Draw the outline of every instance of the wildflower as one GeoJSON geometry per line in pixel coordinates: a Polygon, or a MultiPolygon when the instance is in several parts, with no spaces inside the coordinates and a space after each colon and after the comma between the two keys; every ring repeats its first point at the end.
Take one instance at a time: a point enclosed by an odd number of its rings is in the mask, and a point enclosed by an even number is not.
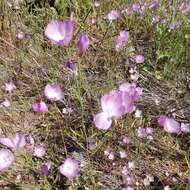
{"type": "Polygon", "coordinates": [[[2,148],[1,150],[0,148],[0,172],[2,172],[8,169],[15,161],[15,157],[14,155],[10,150],[2,148]]]}
{"type": "Polygon", "coordinates": [[[134,187],[130,186],[128,186],[126,190],[135,190],[134,187]]]}
{"type": "Polygon", "coordinates": [[[25,38],[25,34],[23,32],[19,32],[16,34],[16,38],[19,40],[23,40],[25,38]]]}
{"type": "Polygon", "coordinates": [[[149,185],[150,187],[150,182],[147,177],[145,178],[144,178],[143,182],[144,186],[148,187],[149,185]]]}
{"type": "Polygon", "coordinates": [[[159,6],[158,2],[154,1],[152,1],[149,6],[149,10],[150,9],[154,11],[158,9],[159,7],[159,6]]]}
{"type": "Polygon", "coordinates": [[[124,136],[122,140],[123,143],[125,144],[129,144],[130,143],[130,139],[126,136],[124,136]]]}
{"type": "Polygon", "coordinates": [[[64,94],[62,90],[58,84],[48,84],[45,86],[44,93],[47,99],[51,100],[52,101],[60,101],[64,98],[64,94]]]}
{"type": "Polygon", "coordinates": [[[135,164],[134,161],[129,161],[128,164],[128,168],[131,170],[135,168],[135,164]]]}
{"type": "Polygon", "coordinates": [[[72,20],[70,19],[64,22],[58,20],[54,20],[49,23],[46,27],[45,29],[45,33],[46,37],[52,41],[54,43],[62,46],[66,45],[67,46],[71,40],[73,36],[73,32],[74,24],[72,20]]]}
{"type": "Polygon", "coordinates": [[[164,115],[161,115],[158,120],[159,125],[164,127],[164,130],[169,133],[174,133],[179,134],[181,132],[180,123],[179,123],[173,119],[168,117],[164,115]]]}
{"type": "Polygon", "coordinates": [[[131,16],[133,13],[133,9],[134,8],[130,7],[125,10],[125,11],[128,16],[131,16]]]}
{"type": "Polygon", "coordinates": [[[100,113],[99,113],[94,116],[94,120],[93,120],[95,125],[98,129],[105,130],[109,129],[111,127],[112,123],[112,119],[108,117],[106,113],[102,112],[100,113]]]}
{"type": "Polygon", "coordinates": [[[0,109],[2,107],[6,107],[6,108],[11,106],[11,104],[9,100],[7,99],[4,100],[4,101],[0,103],[0,109]]]}
{"type": "Polygon", "coordinates": [[[70,73],[77,75],[77,70],[76,66],[73,62],[69,61],[66,61],[65,64],[65,66],[70,73]]]}
{"type": "Polygon", "coordinates": [[[78,39],[77,45],[78,49],[78,51],[79,55],[83,55],[86,51],[89,46],[90,42],[88,37],[89,36],[85,34],[81,34],[78,39]]]}
{"type": "Polygon", "coordinates": [[[72,180],[78,175],[79,169],[79,164],[77,160],[69,158],[67,158],[64,162],[59,168],[60,173],[66,177],[70,180],[72,180]]]}
{"type": "Polygon", "coordinates": [[[46,148],[45,150],[44,146],[40,145],[36,145],[34,148],[34,150],[33,155],[39,158],[45,157],[44,156],[46,152],[46,148]]]}
{"type": "Polygon", "coordinates": [[[137,130],[137,136],[141,138],[146,138],[147,136],[146,129],[141,127],[140,126],[137,130]]]}
{"type": "Polygon", "coordinates": [[[91,24],[96,24],[96,19],[94,18],[91,19],[91,24]]]}
{"type": "Polygon", "coordinates": [[[15,85],[12,81],[8,83],[5,83],[5,91],[9,92],[10,94],[14,89],[15,91],[16,87],[15,85]]]}
{"type": "Polygon", "coordinates": [[[131,81],[132,79],[135,83],[139,78],[139,73],[137,72],[135,73],[130,75],[131,81]]]}
{"type": "Polygon", "coordinates": [[[135,114],[135,118],[140,118],[142,115],[142,111],[138,109],[136,109],[135,114]]]}
{"type": "Polygon", "coordinates": [[[113,160],[115,159],[115,156],[113,151],[111,151],[108,156],[108,159],[113,160]]]}
{"type": "Polygon", "coordinates": [[[119,151],[120,157],[121,158],[126,158],[127,156],[127,152],[125,150],[121,150],[119,151]]]}
{"type": "Polygon", "coordinates": [[[25,137],[25,136],[19,133],[15,133],[17,134],[13,137],[6,138],[4,137],[0,138],[0,144],[4,145],[10,148],[17,149],[23,148],[26,144],[25,137]]]}
{"type": "Polygon", "coordinates": [[[181,131],[185,133],[190,133],[190,125],[189,124],[181,123],[181,131]]]}
{"type": "Polygon", "coordinates": [[[126,183],[128,185],[134,185],[135,184],[135,180],[134,176],[128,175],[127,176],[123,176],[124,178],[124,183],[126,183]]]}
{"type": "Polygon", "coordinates": [[[124,84],[120,85],[119,90],[125,92],[131,97],[132,101],[137,101],[140,97],[140,96],[142,93],[142,89],[138,87],[137,88],[135,84],[126,83],[122,83],[124,84]]]}
{"type": "Polygon", "coordinates": [[[62,111],[63,114],[69,114],[73,112],[73,109],[71,108],[63,108],[62,111]]]}
{"type": "Polygon", "coordinates": [[[166,186],[164,186],[164,190],[171,190],[170,186],[168,185],[166,186]]]}
{"type": "Polygon", "coordinates": [[[142,63],[144,63],[144,56],[142,55],[136,55],[135,58],[135,62],[139,64],[142,63]]]}
{"type": "Polygon", "coordinates": [[[33,103],[32,106],[33,111],[36,112],[43,113],[48,112],[48,108],[45,102],[41,101],[39,102],[33,103]]]}
{"type": "Polygon", "coordinates": [[[115,48],[116,51],[120,51],[126,44],[128,41],[129,37],[129,33],[125,31],[120,31],[119,36],[118,36],[116,41],[115,48]]]}
{"type": "Polygon", "coordinates": [[[104,155],[107,156],[109,155],[111,151],[110,148],[106,148],[104,151],[104,155]]]}
{"type": "Polygon", "coordinates": [[[117,19],[121,16],[121,12],[117,10],[112,10],[108,13],[107,18],[108,20],[112,21],[117,19]]]}
{"type": "Polygon", "coordinates": [[[48,161],[41,166],[40,170],[40,174],[44,176],[47,176],[51,167],[52,162],[50,160],[48,161]]]}
{"type": "Polygon", "coordinates": [[[122,175],[127,176],[129,174],[129,170],[127,166],[124,166],[121,171],[122,175]]]}
{"type": "Polygon", "coordinates": [[[140,7],[141,7],[139,3],[133,3],[132,5],[132,9],[135,11],[140,9],[140,7]]]}
{"type": "Polygon", "coordinates": [[[95,1],[94,4],[94,5],[96,8],[100,6],[100,2],[99,1],[95,1]]]}
{"type": "Polygon", "coordinates": [[[190,177],[189,175],[186,179],[186,181],[189,185],[190,183],[190,177]]]}

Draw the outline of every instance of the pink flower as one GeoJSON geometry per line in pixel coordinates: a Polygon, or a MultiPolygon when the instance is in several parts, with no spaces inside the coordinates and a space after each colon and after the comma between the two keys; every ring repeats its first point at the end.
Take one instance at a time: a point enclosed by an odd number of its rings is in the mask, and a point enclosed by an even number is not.
{"type": "Polygon", "coordinates": [[[101,98],[101,104],[103,112],[106,113],[109,118],[115,117],[113,118],[118,118],[122,117],[122,116],[125,112],[125,106],[123,105],[123,101],[122,92],[117,90],[114,90],[109,93],[105,95],[101,98]]]}
{"type": "Polygon", "coordinates": [[[124,150],[120,150],[119,155],[120,153],[120,158],[126,158],[127,156],[127,152],[124,150]]]}
{"type": "Polygon", "coordinates": [[[141,127],[140,126],[137,130],[137,136],[141,138],[147,138],[147,136],[146,129],[141,127]]]}
{"type": "Polygon", "coordinates": [[[133,3],[132,5],[132,9],[135,11],[140,9],[140,7],[141,7],[139,3],[133,3]]]}
{"type": "Polygon", "coordinates": [[[52,41],[53,42],[57,44],[62,46],[66,45],[67,46],[71,40],[73,36],[73,31],[74,25],[73,21],[69,19],[70,20],[68,20],[64,22],[58,20],[54,20],[49,23],[46,27],[45,29],[45,33],[46,37],[52,41]]]}
{"type": "Polygon", "coordinates": [[[32,108],[34,112],[43,113],[48,112],[48,108],[45,102],[42,101],[32,104],[32,108]]]}
{"type": "Polygon", "coordinates": [[[73,62],[69,61],[66,61],[65,64],[65,66],[69,72],[75,75],[77,75],[77,70],[76,66],[73,62]]]}
{"type": "Polygon", "coordinates": [[[108,156],[109,161],[110,160],[114,160],[115,159],[115,155],[113,151],[111,151],[108,156]]]}
{"type": "Polygon", "coordinates": [[[126,83],[122,83],[124,84],[120,85],[119,90],[125,92],[131,97],[133,101],[137,101],[140,97],[142,93],[142,89],[140,87],[136,87],[136,85],[134,84],[126,83]]]}
{"type": "Polygon", "coordinates": [[[41,166],[40,170],[40,174],[44,176],[47,176],[51,167],[52,162],[50,160],[48,161],[41,166]]]}
{"type": "Polygon", "coordinates": [[[173,119],[163,115],[161,115],[158,120],[159,125],[163,126],[165,131],[169,133],[174,133],[179,134],[181,131],[180,123],[179,123],[173,119]]]}
{"type": "Polygon", "coordinates": [[[115,20],[121,16],[121,12],[117,10],[111,10],[108,14],[107,16],[108,20],[112,21],[115,20]]]}
{"type": "Polygon", "coordinates": [[[120,51],[126,44],[128,42],[129,34],[128,32],[124,31],[120,31],[119,37],[118,35],[115,46],[115,50],[117,51],[120,51]]]}
{"type": "Polygon", "coordinates": [[[144,63],[144,56],[142,55],[136,55],[135,58],[135,62],[139,64],[142,63],[144,63]]]}
{"type": "Polygon", "coordinates": [[[0,144],[4,145],[10,148],[17,149],[23,148],[26,144],[25,137],[24,135],[17,133],[16,134],[14,137],[6,138],[0,138],[0,144]]]}
{"type": "Polygon", "coordinates": [[[47,84],[44,90],[44,95],[45,93],[46,98],[52,101],[60,101],[64,98],[64,94],[62,90],[58,84],[47,84]]]}
{"type": "Polygon", "coordinates": [[[67,158],[64,162],[59,168],[60,173],[66,177],[70,180],[72,180],[78,175],[79,169],[79,164],[77,160],[69,158],[67,158]]]}
{"type": "Polygon", "coordinates": [[[43,158],[46,152],[46,150],[43,145],[36,145],[34,148],[34,150],[33,155],[39,158],[43,158]]]}
{"type": "Polygon", "coordinates": [[[133,13],[133,9],[134,8],[130,7],[125,10],[128,16],[131,16],[133,13]]]}
{"type": "Polygon", "coordinates": [[[25,38],[25,34],[23,32],[19,32],[16,34],[16,38],[19,40],[23,40],[25,38]]]}
{"type": "Polygon", "coordinates": [[[2,172],[8,169],[15,161],[15,157],[14,155],[10,150],[2,148],[1,150],[0,148],[0,172],[2,172]]]}
{"type": "Polygon", "coordinates": [[[81,34],[78,39],[77,46],[78,47],[78,51],[79,55],[83,55],[86,51],[89,46],[90,42],[88,36],[85,34],[81,34]]]}
{"type": "Polygon", "coordinates": [[[190,125],[189,124],[181,123],[181,131],[185,133],[190,133],[190,125]]]}
{"type": "Polygon", "coordinates": [[[102,112],[100,113],[99,113],[94,116],[94,120],[93,120],[95,125],[98,129],[105,130],[109,129],[110,128],[112,123],[112,119],[108,117],[108,115],[106,113],[102,112]]]}
{"type": "Polygon", "coordinates": [[[7,108],[11,106],[11,104],[9,100],[7,99],[4,100],[4,101],[0,103],[0,109],[2,107],[6,107],[7,108]]]}
{"type": "Polygon", "coordinates": [[[10,94],[14,89],[15,91],[16,87],[12,81],[8,83],[5,83],[5,91],[9,92],[10,94]]]}

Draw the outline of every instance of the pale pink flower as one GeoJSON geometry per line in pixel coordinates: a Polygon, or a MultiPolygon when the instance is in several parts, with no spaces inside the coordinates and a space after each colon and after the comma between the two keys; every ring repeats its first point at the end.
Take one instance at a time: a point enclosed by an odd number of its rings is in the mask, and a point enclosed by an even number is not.
{"type": "Polygon", "coordinates": [[[137,136],[141,138],[146,138],[147,136],[146,129],[141,127],[140,126],[137,130],[137,136]]]}
{"type": "Polygon", "coordinates": [[[0,103],[0,109],[2,107],[6,107],[7,108],[11,106],[11,102],[7,99],[4,100],[4,101],[0,103]]]}
{"type": "Polygon", "coordinates": [[[129,38],[129,33],[126,31],[120,31],[119,35],[116,40],[115,49],[116,51],[120,51],[127,43],[129,38]]]}
{"type": "Polygon", "coordinates": [[[25,38],[25,34],[23,32],[19,32],[16,34],[16,38],[19,40],[23,40],[25,38]]]}
{"type": "Polygon", "coordinates": [[[165,131],[169,133],[174,133],[179,134],[181,131],[180,123],[179,123],[172,118],[170,118],[164,115],[161,115],[158,120],[159,125],[163,126],[165,131]]]}
{"type": "Polygon", "coordinates": [[[84,34],[81,34],[78,39],[77,46],[78,50],[78,54],[81,55],[83,55],[86,51],[89,46],[90,42],[88,35],[84,34]]]}
{"type": "Polygon", "coordinates": [[[66,177],[70,180],[72,180],[78,175],[79,169],[79,162],[77,160],[69,158],[67,158],[64,162],[59,168],[60,173],[66,177]]]}
{"type": "Polygon", "coordinates": [[[14,89],[15,91],[16,87],[15,85],[12,81],[8,83],[5,83],[5,91],[9,92],[10,94],[14,89]]]}
{"type": "Polygon", "coordinates": [[[120,157],[121,158],[126,158],[127,156],[127,152],[125,150],[121,150],[119,151],[120,157]]]}
{"type": "Polygon", "coordinates": [[[6,149],[2,148],[1,150],[0,148],[0,172],[3,172],[7,170],[15,161],[15,157],[13,153],[8,149],[6,149]]]}
{"type": "Polygon", "coordinates": [[[40,174],[44,176],[47,176],[49,173],[50,167],[51,169],[52,162],[49,160],[41,166],[40,170],[40,174]]]}
{"type": "Polygon", "coordinates": [[[108,20],[112,21],[118,19],[120,16],[121,18],[121,12],[117,10],[112,10],[108,13],[107,18],[108,20]]]}
{"type": "Polygon", "coordinates": [[[145,59],[143,55],[136,55],[135,58],[135,62],[139,64],[142,63],[144,63],[145,59]]]}
{"type": "Polygon", "coordinates": [[[93,120],[95,125],[98,129],[105,130],[109,129],[111,127],[112,123],[112,119],[108,117],[108,115],[106,113],[102,112],[100,113],[99,113],[94,116],[94,120],[93,120]]]}
{"type": "Polygon", "coordinates": [[[12,137],[6,138],[4,137],[0,138],[0,144],[1,144],[10,148],[18,150],[17,149],[23,148],[26,144],[25,136],[19,133],[16,133],[16,135],[12,137]]]}
{"type": "Polygon", "coordinates": [[[189,124],[181,123],[181,131],[185,133],[190,133],[190,125],[189,124]]]}
{"type": "Polygon", "coordinates": [[[45,86],[44,93],[47,99],[51,100],[52,101],[60,101],[64,98],[64,94],[61,88],[58,84],[48,84],[45,86]]]}
{"type": "Polygon", "coordinates": [[[45,29],[45,33],[46,37],[52,41],[52,42],[62,46],[66,45],[67,46],[71,40],[73,36],[73,32],[74,24],[72,20],[70,19],[64,22],[58,20],[54,20],[49,23],[46,27],[45,29]]]}
{"type": "Polygon", "coordinates": [[[44,146],[42,145],[36,145],[34,148],[34,150],[33,155],[39,158],[43,158],[46,153],[46,150],[44,146]]]}
{"type": "Polygon", "coordinates": [[[114,160],[115,159],[115,155],[113,151],[111,151],[108,156],[109,161],[110,160],[114,160]]]}
{"type": "Polygon", "coordinates": [[[103,112],[109,117],[107,118],[112,118],[112,117],[116,118],[120,118],[125,112],[125,106],[123,104],[123,99],[122,95],[123,96],[122,92],[121,92],[117,90],[114,90],[109,93],[105,95],[101,98],[101,105],[103,112]]]}
{"type": "Polygon", "coordinates": [[[33,111],[36,112],[43,113],[48,112],[48,108],[45,102],[41,101],[39,102],[33,103],[32,106],[33,111]]]}

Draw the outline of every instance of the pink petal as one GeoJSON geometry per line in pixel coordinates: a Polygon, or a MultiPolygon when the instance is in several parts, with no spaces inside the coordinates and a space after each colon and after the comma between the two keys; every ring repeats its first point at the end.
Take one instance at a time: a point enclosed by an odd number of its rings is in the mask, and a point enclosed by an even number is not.
{"type": "Polygon", "coordinates": [[[10,150],[2,148],[1,150],[0,148],[0,172],[2,172],[8,169],[15,161],[15,157],[14,155],[10,150]]]}
{"type": "Polygon", "coordinates": [[[142,63],[144,63],[144,59],[145,60],[143,55],[136,55],[135,58],[135,62],[139,64],[142,63]]]}
{"type": "Polygon", "coordinates": [[[40,174],[44,176],[47,176],[49,173],[50,167],[51,169],[52,162],[50,160],[48,161],[41,166],[40,170],[40,174]]]}
{"type": "Polygon", "coordinates": [[[108,118],[107,114],[106,114],[103,112],[99,113],[94,116],[94,123],[97,128],[102,130],[106,130],[110,128],[112,123],[112,120],[108,118]]]}
{"type": "Polygon", "coordinates": [[[117,10],[113,10],[109,12],[107,16],[108,20],[112,21],[115,20],[121,16],[121,12],[117,10]]]}
{"type": "Polygon", "coordinates": [[[36,112],[43,113],[48,112],[48,108],[45,102],[41,101],[42,102],[39,102],[32,104],[32,108],[34,112],[36,112]]]}
{"type": "Polygon", "coordinates": [[[53,42],[58,44],[61,45],[65,45],[67,46],[71,40],[73,36],[73,30],[74,26],[73,21],[69,20],[68,20],[64,22],[58,20],[54,20],[50,22],[45,29],[45,33],[46,37],[53,41],[53,42]]]}
{"type": "Polygon", "coordinates": [[[59,85],[55,84],[47,84],[44,90],[44,93],[46,97],[47,98],[52,101],[60,101],[64,98],[64,94],[62,90],[59,85]]]}
{"type": "Polygon", "coordinates": [[[4,100],[4,101],[0,103],[0,107],[6,107],[7,108],[11,106],[11,102],[7,99],[4,100]]]}
{"type": "Polygon", "coordinates": [[[78,175],[79,169],[79,164],[77,160],[69,158],[67,158],[64,162],[59,168],[60,173],[66,177],[70,180],[72,180],[78,175]]]}
{"type": "Polygon", "coordinates": [[[90,42],[88,36],[85,34],[81,34],[78,39],[77,46],[79,55],[83,55],[86,51],[89,46],[90,42]]]}
{"type": "Polygon", "coordinates": [[[10,94],[14,89],[15,91],[16,87],[12,81],[8,83],[5,83],[5,91],[9,92],[10,94]]]}
{"type": "Polygon", "coordinates": [[[126,109],[124,105],[123,104],[123,94],[118,90],[114,90],[109,93],[105,95],[101,98],[101,104],[103,112],[107,114],[110,118],[113,117],[118,118],[123,117],[121,116],[125,113],[125,109],[126,109]]]}
{"type": "Polygon", "coordinates": [[[190,125],[189,124],[181,123],[181,131],[185,133],[190,133],[190,125]]]}
{"type": "Polygon", "coordinates": [[[5,138],[0,138],[0,144],[2,144],[10,148],[17,149],[23,148],[26,144],[25,138],[26,137],[21,134],[17,133],[16,133],[15,137],[5,138]]]}
{"type": "Polygon", "coordinates": [[[127,41],[128,43],[129,33],[125,31],[120,31],[120,33],[118,37],[117,38],[115,46],[116,51],[119,51],[126,45],[127,41]]]}
{"type": "Polygon", "coordinates": [[[146,138],[147,137],[147,133],[145,128],[139,127],[137,130],[137,136],[141,138],[146,138]]]}
{"type": "Polygon", "coordinates": [[[173,119],[166,116],[160,116],[160,117],[158,121],[159,124],[163,126],[165,131],[169,133],[175,133],[179,134],[181,131],[180,123],[179,123],[173,119]]]}
{"type": "Polygon", "coordinates": [[[36,145],[34,148],[34,150],[33,155],[39,158],[43,158],[46,152],[46,148],[45,150],[44,146],[40,145],[36,145]]]}

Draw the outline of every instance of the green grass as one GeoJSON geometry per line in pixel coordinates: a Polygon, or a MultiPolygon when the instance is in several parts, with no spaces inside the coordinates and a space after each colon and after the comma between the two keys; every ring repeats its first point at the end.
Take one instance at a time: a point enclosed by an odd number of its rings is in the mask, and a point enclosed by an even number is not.
{"type": "MultiPolygon", "coordinates": [[[[155,176],[155,183],[147,189],[162,189],[166,185],[170,185],[175,190],[186,190],[190,188],[183,180],[190,174],[190,168],[188,135],[171,136],[162,131],[155,121],[159,114],[174,112],[176,118],[180,121],[189,122],[190,107],[190,82],[184,79],[190,72],[189,62],[190,58],[189,50],[190,44],[189,32],[190,28],[190,15],[178,12],[174,15],[168,8],[169,22],[164,26],[154,27],[150,24],[155,12],[148,11],[143,19],[138,13],[131,17],[125,16],[111,24],[103,18],[111,9],[125,9],[129,4],[127,0],[112,1],[104,0],[98,8],[93,8],[91,0],[65,0],[55,0],[55,7],[50,7],[48,3],[42,6],[34,3],[30,4],[25,1],[21,4],[21,9],[17,11],[7,5],[7,1],[3,0],[0,4],[0,87],[11,78],[18,88],[10,95],[1,90],[0,97],[2,101],[7,97],[12,103],[11,107],[6,109],[0,107],[0,125],[5,135],[13,134],[17,131],[34,136],[36,143],[43,142],[47,149],[47,153],[44,159],[34,158],[28,149],[18,153],[16,164],[6,172],[0,175],[0,180],[4,185],[1,189],[24,189],[28,186],[35,190],[42,189],[48,190],[59,189],[77,190],[81,189],[90,190],[118,190],[122,183],[121,174],[119,168],[130,160],[134,160],[137,164],[134,174],[139,183],[138,189],[146,189],[142,183],[145,174],[151,174],[155,176]],[[129,69],[133,64],[128,58],[139,53],[143,53],[146,59],[145,64],[138,66],[141,76],[138,84],[145,90],[142,99],[137,105],[143,110],[143,117],[139,120],[130,115],[117,122],[112,129],[107,132],[103,132],[96,129],[93,123],[93,117],[100,109],[100,97],[111,90],[116,88],[122,83],[130,80],[129,69]],[[48,22],[58,18],[64,20],[70,16],[71,11],[74,11],[75,27],[74,37],[69,47],[60,47],[51,44],[49,40],[44,36],[44,29],[48,22]],[[45,85],[50,82],[56,82],[60,84],[66,95],[64,102],[49,104],[49,110],[48,114],[34,114],[31,110],[32,103],[41,99],[45,85]],[[58,167],[66,157],[77,153],[86,164],[80,168],[80,175],[71,183],[58,173],[58,167]],[[116,151],[120,149],[119,139],[123,134],[128,134],[132,141],[130,145],[124,148],[129,151],[129,156],[124,160],[117,158],[115,167],[103,154],[103,150],[109,145],[116,151]],[[91,44],[84,57],[79,57],[76,52],[76,43],[77,35],[82,32],[87,33],[91,38],[91,44]],[[128,45],[120,52],[114,52],[114,41],[120,30],[129,30],[130,38],[128,45]],[[135,131],[138,126],[150,126],[154,128],[154,141],[144,141],[136,137],[135,131]],[[78,70],[78,75],[74,78],[65,68],[62,62],[68,58],[76,63],[78,70]],[[48,177],[41,177],[38,171],[40,167],[46,160],[52,160],[53,164],[48,177]],[[168,25],[175,20],[183,20],[183,24],[173,32],[168,32],[168,25]],[[60,110],[64,107],[72,107],[75,111],[69,115],[62,115],[60,110]],[[18,31],[23,31],[27,37],[21,41],[16,40],[15,36],[18,31]],[[176,175],[178,180],[176,184],[172,181],[172,177],[166,177],[166,171],[176,175]],[[90,20],[95,17],[97,21],[96,25],[92,25],[90,20]],[[155,104],[155,97],[161,100],[160,106],[155,104]],[[90,150],[90,145],[95,147],[90,150]],[[97,40],[93,42],[92,37],[97,40]]],[[[162,10],[156,14],[163,18],[162,10]]],[[[167,7],[167,0],[161,5],[167,7]]]]}

